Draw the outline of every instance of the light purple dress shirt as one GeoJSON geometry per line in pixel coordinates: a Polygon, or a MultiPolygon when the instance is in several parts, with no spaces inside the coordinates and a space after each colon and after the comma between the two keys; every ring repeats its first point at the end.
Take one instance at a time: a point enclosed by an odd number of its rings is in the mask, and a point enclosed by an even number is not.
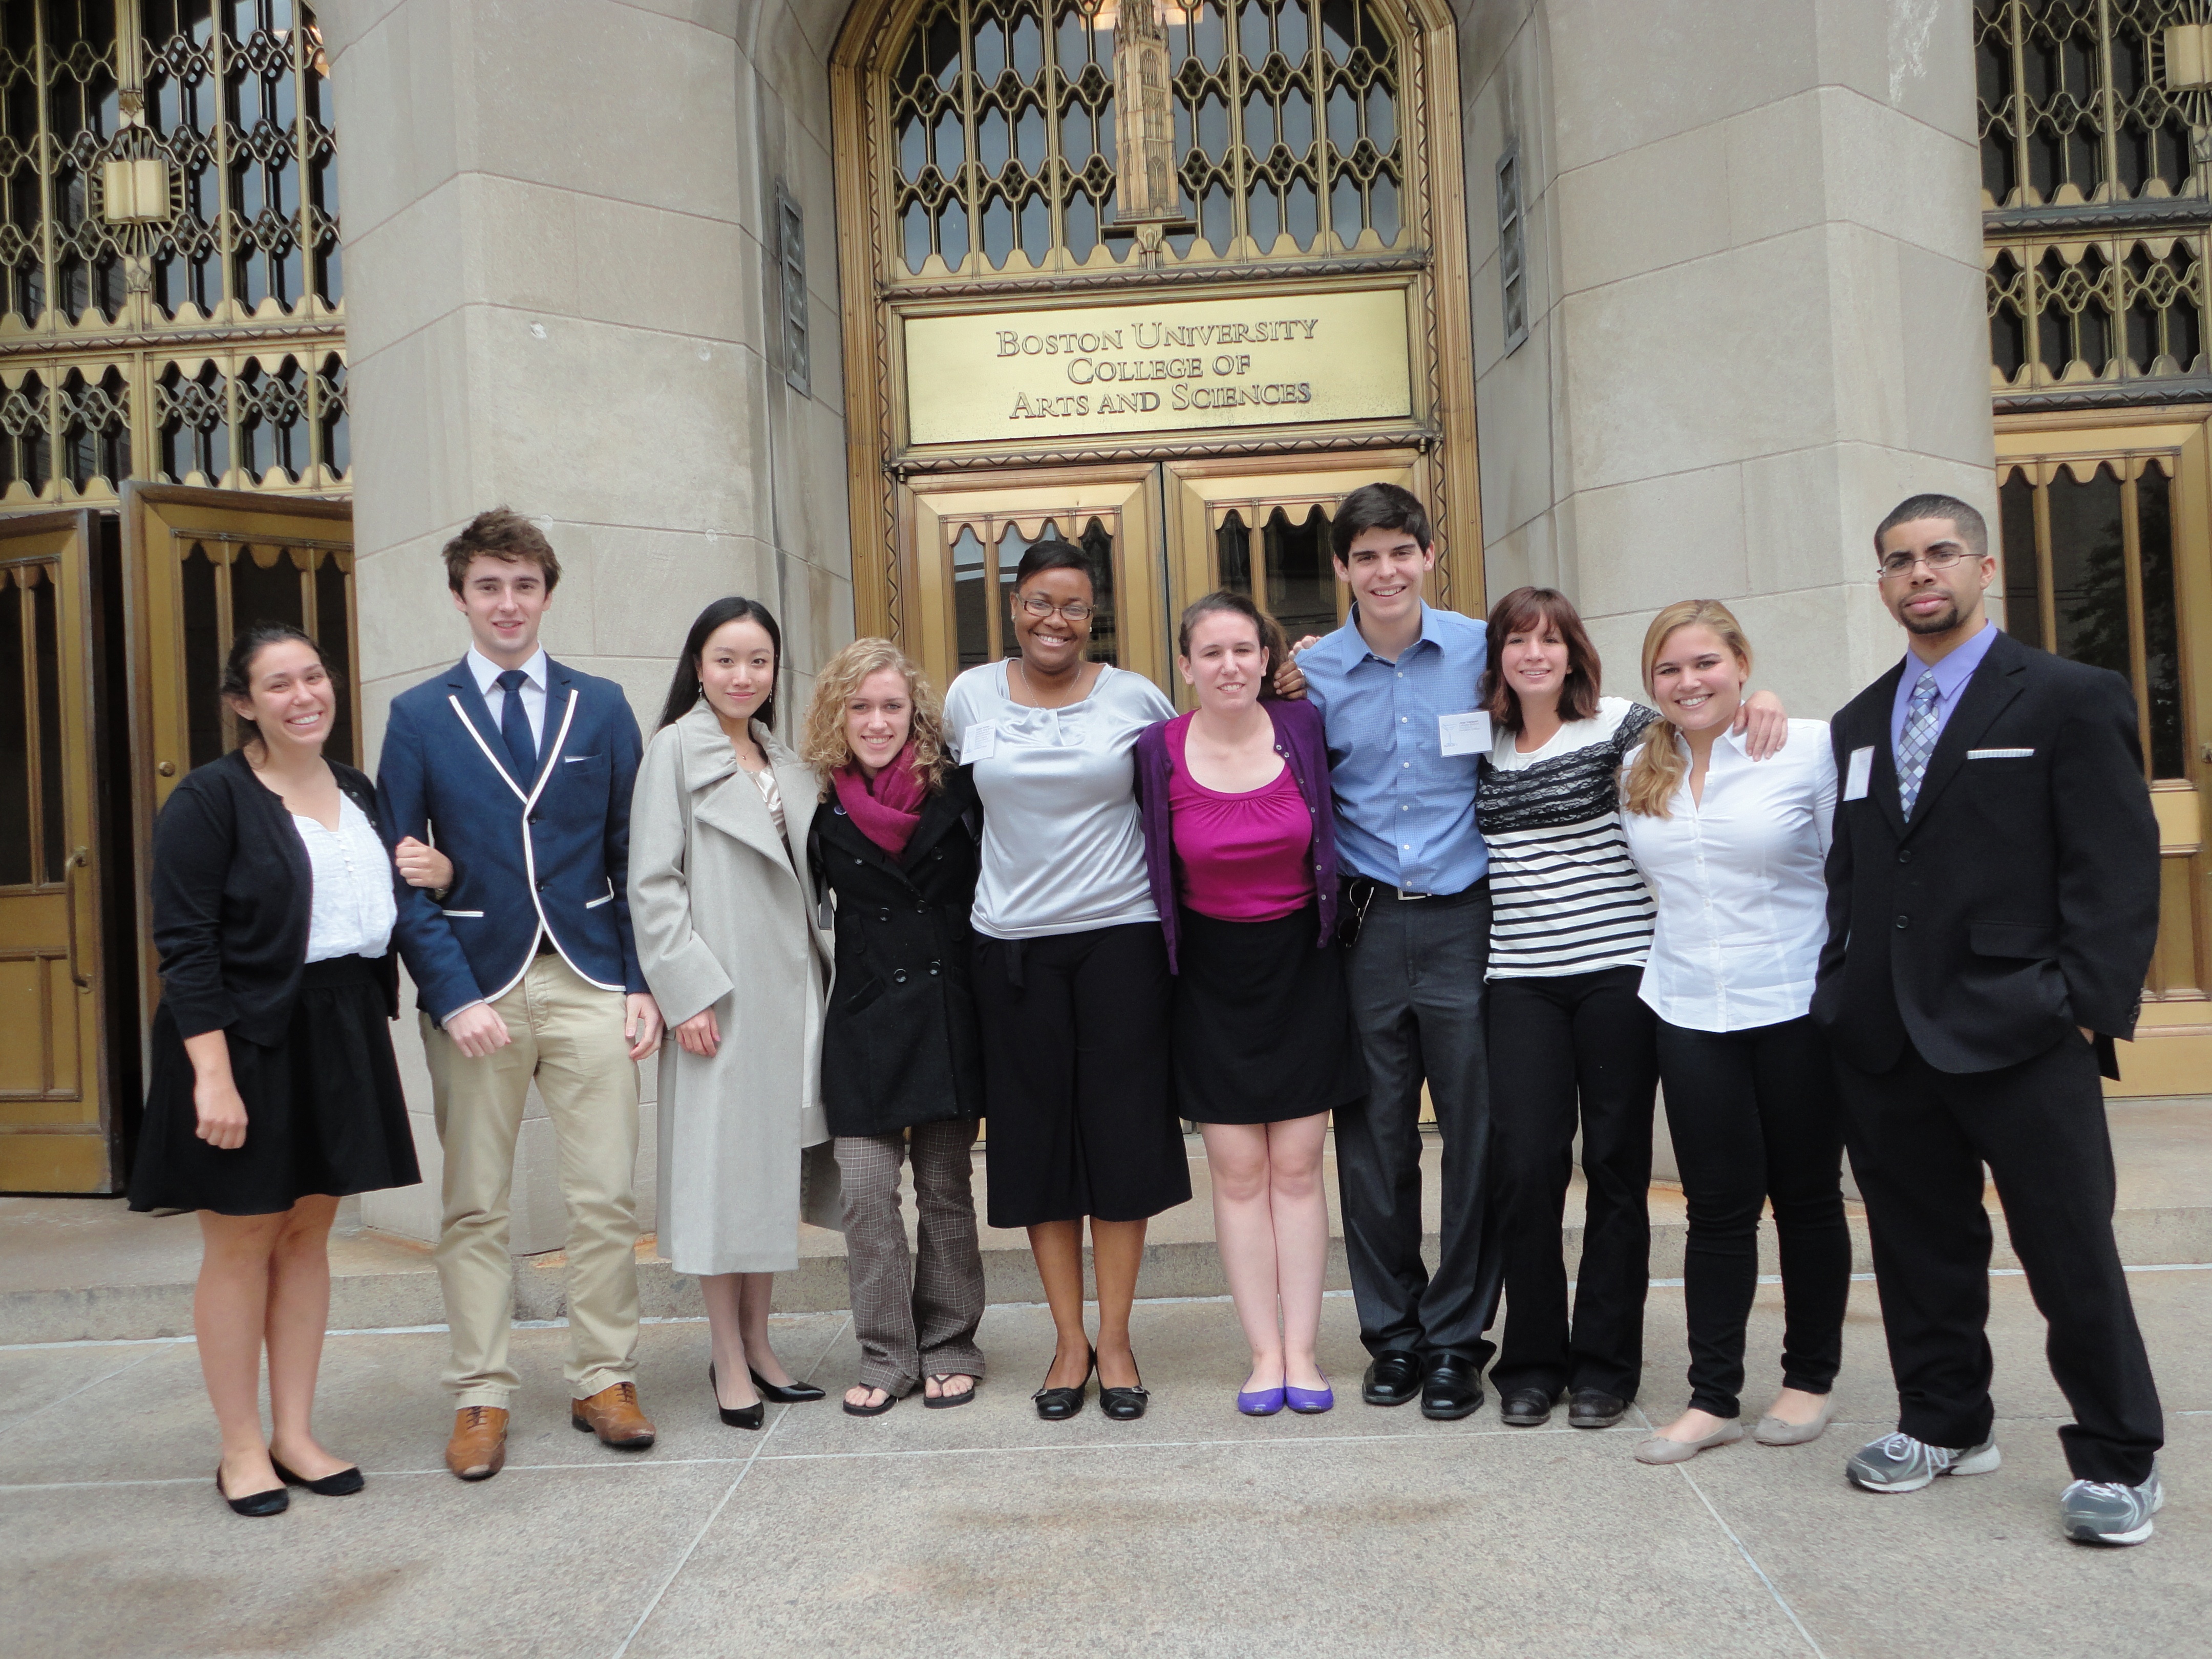
{"type": "MultiPolygon", "coordinates": [[[[1981,631],[1933,665],[1937,692],[1935,708],[1938,740],[1955,708],[1965,686],[1988,653],[1999,630],[1994,623],[1986,621],[1981,631]]],[[[1901,742],[1915,687],[1927,665],[1908,651],[1893,702],[1890,725],[1893,758],[1901,742]]]]}

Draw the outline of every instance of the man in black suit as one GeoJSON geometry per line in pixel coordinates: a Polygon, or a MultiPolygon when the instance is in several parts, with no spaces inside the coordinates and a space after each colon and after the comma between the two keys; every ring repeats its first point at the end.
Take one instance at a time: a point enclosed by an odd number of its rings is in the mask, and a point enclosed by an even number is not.
{"type": "Polygon", "coordinates": [[[1864,1490],[1895,1493],[1997,1468],[1986,1326],[1991,1231],[1983,1205],[1983,1164],[1993,1172],[2012,1243],[2049,1328],[2049,1364],[2076,1418],[2059,1433],[2075,1480],[2061,1498],[2062,1524],[2070,1538],[2112,1545],[2141,1542],[2162,1498],[2154,1456],[2162,1443],[2161,1411],[2112,1231],[2114,1170],[2099,1075],[2118,1077],[2113,1039],[2131,1037],[2158,924],[2159,856],[2130,684],[2116,674],[2031,649],[1994,628],[1983,596],[1996,569],[1981,514],[1950,496],[1918,495],[1899,505],[1875,532],[1881,596],[1910,636],[1906,658],[1844,708],[1831,728],[1841,787],[1827,871],[1829,928],[1811,1010],[1838,1058],[1851,1163],[1868,1206],[1876,1275],[1901,1409],[1898,1431],[1854,1454],[1846,1472],[1864,1490]]]}

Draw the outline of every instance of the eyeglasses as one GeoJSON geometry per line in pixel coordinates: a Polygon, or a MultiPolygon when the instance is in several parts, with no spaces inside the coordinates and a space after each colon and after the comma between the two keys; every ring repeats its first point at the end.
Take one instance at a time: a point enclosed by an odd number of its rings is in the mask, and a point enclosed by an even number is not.
{"type": "Polygon", "coordinates": [[[1881,559],[1878,568],[1882,577],[1897,577],[1908,574],[1917,564],[1923,563],[1932,571],[1949,571],[1972,556],[1964,549],[1952,548],[1920,554],[1900,551],[1893,553],[1881,559]]]}
{"type": "Polygon", "coordinates": [[[1073,601],[1056,605],[1042,594],[1017,595],[1017,602],[1030,617],[1042,619],[1056,613],[1069,623],[1077,623],[1085,622],[1093,615],[1094,607],[1087,602],[1073,601]]]}

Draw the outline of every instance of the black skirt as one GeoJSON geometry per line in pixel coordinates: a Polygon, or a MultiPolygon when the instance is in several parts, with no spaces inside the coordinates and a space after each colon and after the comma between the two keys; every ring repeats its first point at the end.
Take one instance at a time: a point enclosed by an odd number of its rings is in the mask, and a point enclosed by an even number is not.
{"type": "Polygon", "coordinates": [[[281,1213],[307,1194],[343,1195],[411,1185],[421,1180],[389,1030],[384,993],[373,960],[354,956],[307,964],[284,1043],[271,1048],[228,1035],[232,1073],[248,1117],[245,1142],[234,1150],[218,1150],[198,1137],[193,1066],[170,1010],[161,1006],[153,1021],[149,1091],[130,1188],[131,1209],[169,1212],[203,1209],[237,1216],[281,1213]]]}
{"type": "Polygon", "coordinates": [[[1200,1123],[1260,1124],[1311,1115],[1352,1103],[1365,1096],[1370,1086],[1334,939],[1317,949],[1318,906],[1312,903],[1289,916],[1259,922],[1226,921],[1181,908],[1172,1028],[1173,1066],[1182,1115],[1200,1123]]]}

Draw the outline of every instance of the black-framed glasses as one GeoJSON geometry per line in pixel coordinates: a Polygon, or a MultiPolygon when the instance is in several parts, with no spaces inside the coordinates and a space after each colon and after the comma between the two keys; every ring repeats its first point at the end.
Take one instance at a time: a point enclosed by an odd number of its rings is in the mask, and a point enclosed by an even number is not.
{"type": "Polygon", "coordinates": [[[1042,594],[1017,595],[1017,603],[1033,618],[1042,619],[1056,613],[1069,623],[1079,623],[1090,620],[1096,609],[1091,603],[1077,600],[1057,605],[1042,594]]]}
{"type": "Polygon", "coordinates": [[[1949,571],[1972,556],[1964,549],[1953,548],[1919,554],[1901,551],[1891,553],[1881,559],[1879,565],[1880,574],[1886,578],[1906,575],[1917,564],[1924,563],[1931,571],[1949,571]]]}

